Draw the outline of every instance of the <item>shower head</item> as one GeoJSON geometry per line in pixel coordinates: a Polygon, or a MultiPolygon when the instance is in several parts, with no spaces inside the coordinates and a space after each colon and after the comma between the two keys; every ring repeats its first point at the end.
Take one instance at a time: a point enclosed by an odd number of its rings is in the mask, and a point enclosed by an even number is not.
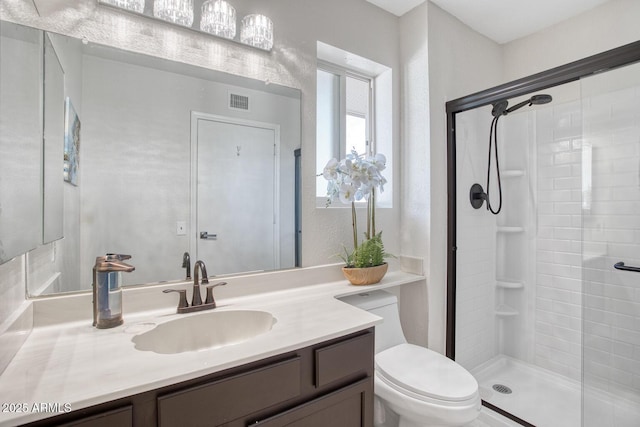
{"type": "Polygon", "coordinates": [[[507,109],[503,113],[504,116],[526,105],[530,106],[533,105],[539,105],[548,103],[552,101],[552,96],[545,94],[538,95],[534,95],[529,99],[519,103],[507,109]]]}
{"type": "Polygon", "coordinates": [[[493,104],[492,115],[495,117],[501,115],[506,115],[521,108],[526,105],[530,106],[533,105],[539,105],[548,103],[552,101],[551,95],[545,94],[537,94],[539,95],[534,95],[530,98],[515,105],[513,107],[507,108],[508,104],[508,101],[504,100],[497,102],[493,104]]]}
{"type": "Polygon", "coordinates": [[[547,94],[540,94],[538,95],[533,95],[530,99],[530,105],[539,105],[549,103],[552,101],[552,96],[547,94]]]}

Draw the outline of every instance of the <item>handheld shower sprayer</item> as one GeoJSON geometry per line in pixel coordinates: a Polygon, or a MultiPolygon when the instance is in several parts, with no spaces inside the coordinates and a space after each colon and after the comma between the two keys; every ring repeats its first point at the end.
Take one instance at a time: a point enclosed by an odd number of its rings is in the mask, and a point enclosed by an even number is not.
{"type": "Polygon", "coordinates": [[[525,106],[539,105],[546,104],[552,101],[551,95],[545,94],[539,94],[508,108],[508,100],[501,100],[492,104],[492,114],[493,118],[490,126],[489,147],[486,187],[486,193],[480,184],[476,183],[471,187],[469,195],[471,204],[474,209],[479,209],[486,200],[487,208],[495,216],[502,210],[502,193],[498,151],[497,130],[497,126],[499,118],[515,111],[525,106]],[[496,166],[496,172],[499,197],[499,202],[498,207],[495,211],[490,200],[490,180],[491,176],[492,144],[496,166]]]}
{"type": "Polygon", "coordinates": [[[493,104],[492,115],[495,117],[506,115],[519,109],[525,106],[540,105],[548,103],[552,101],[552,97],[547,94],[538,94],[533,96],[527,100],[521,102],[509,108],[508,108],[508,100],[503,100],[499,101],[493,104]]]}

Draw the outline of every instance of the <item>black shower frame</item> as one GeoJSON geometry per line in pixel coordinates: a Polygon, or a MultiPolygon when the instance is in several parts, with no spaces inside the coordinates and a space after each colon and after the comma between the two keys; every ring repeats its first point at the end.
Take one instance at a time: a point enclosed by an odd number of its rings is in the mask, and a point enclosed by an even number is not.
{"type": "MultiPolygon", "coordinates": [[[[572,82],[588,76],[604,72],[640,61],[640,40],[632,43],[557,67],[456,99],[446,103],[447,127],[447,186],[448,190],[447,261],[447,305],[446,356],[455,360],[456,296],[456,236],[457,221],[456,136],[455,114],[489,105],[502,100],[507,100],[541,90],[572,82]]],[[[535,426],[483,400],[483,405],[525,426],[535,426]]]]}

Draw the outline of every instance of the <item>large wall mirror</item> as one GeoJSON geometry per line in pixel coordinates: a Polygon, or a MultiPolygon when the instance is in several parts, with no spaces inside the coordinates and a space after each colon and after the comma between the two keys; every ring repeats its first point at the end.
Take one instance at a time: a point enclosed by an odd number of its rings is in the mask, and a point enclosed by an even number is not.
{"type": "MultiPolygon", "coordinates": [[[[45,203],[45,211],[62,198],[63,238],[54,241],[53,261],[59,274],[49,289],[62,292],[90,289],[94,257],[110,253],[129,254],[136,271],[124,275],[123,282],[130,285],[184,279],[183,254],[189,251],[192,264],[198,258],[206,262],[210,275],[293,268],[299,256],[296,198],[296,154],[300,152],[300,90],[94,44],[56,34],[48,34],[64,77],[64,146],[64,162],[56,161],[62,188],[52,200],[45,203]]],[[[2,63],[13,60],[4,49],[4,30],[2,63]]],[[[5,116],[5,83],[3,74],[3,90],[0,95],[5,116]]],[[[8,180],[3,166],[0,170],[0,183],[8,180]]],[[[2,27],[24,28],[2,21],[2,27]]],[[[27,165],[38,171],[37,162],[27,165]]]]}

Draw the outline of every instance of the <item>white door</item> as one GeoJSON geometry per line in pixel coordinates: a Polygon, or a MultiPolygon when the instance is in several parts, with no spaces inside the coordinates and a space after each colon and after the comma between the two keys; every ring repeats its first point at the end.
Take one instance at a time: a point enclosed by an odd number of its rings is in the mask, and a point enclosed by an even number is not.
{"type": "Polygon", "coordinates": [[[274,269],[278,267],[277,186],[276,161],[279,135],[277,126],[194,113],[192,134],[196,144],[194,161],[196,186],[195,192],[196,216],[196,258],[204,261],[210,275],[274,269]]]}

